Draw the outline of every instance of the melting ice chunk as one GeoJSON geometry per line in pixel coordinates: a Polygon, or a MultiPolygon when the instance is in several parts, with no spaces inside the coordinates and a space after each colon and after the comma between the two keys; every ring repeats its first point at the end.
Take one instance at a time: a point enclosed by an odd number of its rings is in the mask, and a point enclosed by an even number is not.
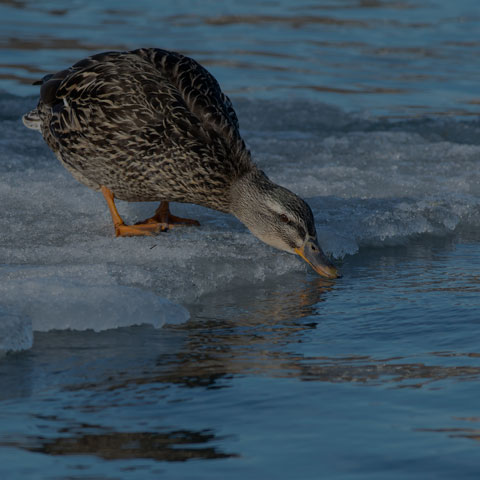
{"type": "MultiPolygon", "coordinates": [[[[155,294],[138,288],[118,285],[92,284],[77,283],[74,279],[37,278],[31,280],[23,279],[12,280],[0,287],[0,293],[6,304],[27,317],[31,318],[33,331],[48,331],[54,329],[64,329],[81,330],[92,329],[96,331],[142,324],[150,324],[157,329],[167,323],[180,323],[189,319],[189,313],[185,308],[155,294]]],[[[14,327],[10,321],[8,332],[14,327]]]]}

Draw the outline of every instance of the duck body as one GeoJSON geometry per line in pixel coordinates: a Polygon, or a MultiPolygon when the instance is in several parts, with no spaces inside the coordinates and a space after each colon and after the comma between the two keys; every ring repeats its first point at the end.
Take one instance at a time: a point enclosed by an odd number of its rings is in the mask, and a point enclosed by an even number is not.
{"type": "Polygon", "coordinates": [[[239,123],[231,102],[212,75],[196,61],[179,53],[153,48],[144,48],[126,52],[105,52],[84,59],[67,69],[42,78],[38,107],[22,117],[26,127],[40,130],[46,142],[60,161],[78,181],[104,194],[111,212],[117,235],[148,235],[171,226],[170,222],[195,224],[199,222],[172,216],[168,209],[168,201],[192,203],[235,215],[261,240],[279,249],[298,254],[323,276],[336,277],[337,272],[318,246],[313,215],[309,206],[295,194],[271,181],[253,162],[239,131],[239,123]],[[124,224],[115,207],[114,198],[129,201],[162,201],[153,217],[131,227],[124,224]]]}
{"type": "Polygon", "coordinates": [[[234,181],[255,167],[240,135],[237,117],[227,96],[223,94],[216,80],[194,60],[179,54],[158,49],[140,49],[130,52],[108,52],[92,56],[44,80],[37,109],[43,137],[60,161],[79,181],[96,190],[103,185],[110,189],[115,198],[128,201],[172,201],[194,203],[229,213],[229,188],[234,181]]]}

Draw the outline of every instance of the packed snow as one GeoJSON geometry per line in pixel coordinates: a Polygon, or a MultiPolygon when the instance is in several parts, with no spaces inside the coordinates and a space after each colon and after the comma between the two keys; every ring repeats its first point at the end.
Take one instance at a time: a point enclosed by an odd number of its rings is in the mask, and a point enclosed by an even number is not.
{"type": "MultiPolygon", "coordinates": [[[[35,99],[0,94],[0,220],[0,351],[29,348],[33,332],[54,329],[101,330],[144,323],[159,327],[165,323],[185,321],[189,316],[185,305],[206,294],[257,282],[276,281],[284,274],[307,271],[308,267],[298,258],[266,246],[254,237],[233,217],[196,206],[173,204],[172,213],[198,219],[202,227],[184,227],[146,238],[115,238],[109,213],[102,196],[80,184],[60,165],[37,132],[27,130],[22,124],[20,115],[35,105],[35,99]]],[[[479,122],[449,119],[390,121],[348,113],[327,105],[303,102],[252,101],[239,99],[235,102],[244,136],[257,162],[272,179],[304,197],[314,210],[320,243],[326,252],[338,259],[356,253],[361,247],[403,244],[419,234],[456,235],[480,226],[479,122]]],[[[156,204],[118,202],[119,211],[130,224],[153,214],[156,204]]]]}

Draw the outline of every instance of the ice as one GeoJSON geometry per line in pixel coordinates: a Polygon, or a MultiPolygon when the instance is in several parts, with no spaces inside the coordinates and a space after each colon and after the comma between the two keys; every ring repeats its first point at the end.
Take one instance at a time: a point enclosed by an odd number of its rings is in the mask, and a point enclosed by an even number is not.
{"type": "Polygon", "coordinates": [[[28,349],[32,346],[33,342],[32,325],[31,320],[9,312],[2,308],[0,311],[0,356],[6,353],[28,349]]]}
{"type": "Polygon", "coordinates": [[[110,285],[102,279],[99,281],[92,277],[88,283],[81,279],[46,274],[45,269],[39,275],[34,272],[21,270],[23,274],[2,283],[0,287],[0,295],[7,308],[20,312],[23,317],[30,318],[33,331],[48,331],[54,329],[91,330],[98,331],[140,324],[149,324],[158,329],[166,323],[181,323],[189,319],[189,314],[186,309],[152,293],[138,288],[116,285],[110,285]]]}
{"type": "Polygon", "coordinates": [[[416,120],[397,122],[373,119],[306,102],[286,101],[274,107],[271,103],[262,106],[269,117],[260,114],[251,102],[243,102],[244,116],[252,121],[248,135],[249,144],[257,159],[273,180],[288,187],[308,200],[315,214],[319,236],[325,250],[337,257],[356,253],[360,247],[402,244],[420,234],[449,235],[480,227],[480,173],[478,169],[480,126],[478,121],[458,121],[454,119],[416,120]]]}
{"type": "MultiPolygon", "coordinates": [[[[154,237],[136,238],[115,238],[108,210],[102,196],[78,183],[61,166],[36,132],[25,129],[19,117],[34,106],[36,99],[0,94],[0,305],[9,315],[3,325],[2,338],[31,322],[34,330],[93,328],[97,330],[144,323],[160,326],[165,322],[177,322],[188,318],[187,306],[203,295],[268,281],[279,282],[283,275],[306,272],[309,268],[300,259],[266,246],[255,238],[233,217],[196,206],[174,204],[171,210],[179,215],[198,219],[202,226],[180,228],[154,237]]],[[[361,247],[403,244],[420,235],[454,236],[480,228],[480,172],[477,167],[480,154],[480,122],[439,119],[392,121],[344,112],[332,106],[293,100],[280,102],[237,99],[235,103],[243,133],[257,163],[274,180],[305,197],[314,211],[320,243],[327,252],[338,258],[357,253],[361,247]]],[[[151,215],[157,205],[118,202],[118,207],[127,222],[135,222],[151,215]]]]}

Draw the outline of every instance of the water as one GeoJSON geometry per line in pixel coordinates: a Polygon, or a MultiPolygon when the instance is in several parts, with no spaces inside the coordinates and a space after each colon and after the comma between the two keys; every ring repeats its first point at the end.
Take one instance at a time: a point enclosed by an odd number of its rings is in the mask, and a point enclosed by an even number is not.
{"type": "MultiPolygon", "coordinates": [[[[480,200],[478,94],[478,6],[474,1],[437,2],[408,2],[177,2],[159,7],[153,2],[11,2],[0,5],[0,315],[0,475],[8,479],[292,478],[315,479],[479,478],[480,275],[480,200]],[[102,50],[134,48],[143,45],[178,49],[204,62],[234,100],[244,136],[259,164],[273,179],[305,197],[313,208],[321,243],[339,262],[344,278],[334,281],[322,280],[297,259],[261,244],[231,217],[195,206],[175,205],[175,213],[199,219],[203,226],[172,231],[154,238],[115,238],[103,198],[79,184],[60,166],[37,133],[25,129],[18,118],[35,104],[36,87],[28,85],[46,72],[59,70],[88,54],[102,50]]],[[[150,215],[155,205],[119,203],[119,209],[130,223],[150,215]]]]}
{"type": "Polygon", "coordinates": [[[8,90],[27,95],[32,93],[31,82],[43,74],[58,70],[93,52],[156,45],[190,54],[211,70],[230,94],[254,96],[258,98],[289,96],[313,98],[345,108],[392,116],[432,114],[478,115],[480,74],[476,60],[480,53],[480,43],[477,38],[480,14],[476,0],[445,1],[433,0],[418,2],[403,0],[274,1],[214,1],[196,2],[185,0],[157,3],[150,0],[138,0],[133,3],[108,0],[100,2],[79,0],[66,3],[62,1],[24,1],[0,2],[0,17],[3,21],[0,37],[2,56],[0,67],[1,84],[8,90]]]}

